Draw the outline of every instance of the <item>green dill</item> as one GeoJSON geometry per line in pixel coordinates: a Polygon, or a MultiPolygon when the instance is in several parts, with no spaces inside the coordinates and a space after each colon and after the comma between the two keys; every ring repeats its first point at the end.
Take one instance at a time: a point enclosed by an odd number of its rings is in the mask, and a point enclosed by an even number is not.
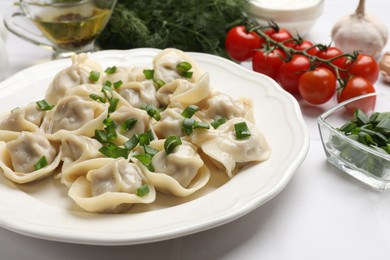
{"type": "Polygon", "coordinates": [[[189,1],[173,0],[167,1],[137,0],[131,1],[119,0],[108,23],[104,30],[98,38],[98,42],[103,49],[131,49],[141,47],[150,47],[162,49],[172,47],[187,51],[205,52],[221,56],[228,57],[224,48],[224,42],[226,34],[229,28],[240,23],[243,18],[243,14],[247,11],[249,0],[207,0],[189,1]]]}

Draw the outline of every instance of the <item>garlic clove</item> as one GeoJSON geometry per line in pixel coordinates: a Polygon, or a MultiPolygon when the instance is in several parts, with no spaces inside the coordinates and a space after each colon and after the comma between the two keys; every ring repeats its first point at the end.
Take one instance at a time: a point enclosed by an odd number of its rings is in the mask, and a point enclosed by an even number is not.
{"type": "Polygon", "coordinates": [[[386,82],[390,82],[390,52],[386,52],[382,57],[379,63],[380,72],[382,76],[382,77],[386,82]]]}
{"type": "Polygon", "coordinates": [[[382,50],[386,44],[388,39],[388,30],[385,24],[376,17],[369,14],[365,14],[364,9],[365,0],[360,0],[359,5],[355,13],[340,19],[334,26],[331,33],[334,45],[344,52],[351,53],[355,51],[360,51],[374,57],[379,57],[382,50]]]}

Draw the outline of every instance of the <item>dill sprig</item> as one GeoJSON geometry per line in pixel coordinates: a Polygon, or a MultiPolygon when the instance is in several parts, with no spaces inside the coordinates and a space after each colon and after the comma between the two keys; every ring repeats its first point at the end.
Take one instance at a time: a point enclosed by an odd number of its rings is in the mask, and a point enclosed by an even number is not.
{"type": "Polygon", "coordinates": [[[106,27],[99,37],[98,42],[103,49],[127,49],[145,47],[150,47],[162,49],[172,47],[187,51],[203,52],[217,55],[227,57],[224,45],[225,36],[229,28],[241,22],[243,18],[243,14],[248,6],[248,0],[200,0],[194,1],[172,0],[161,1],[151,0],[133,0],[131,1],[119,0],[114,10],[111,18],[106,27]]]}

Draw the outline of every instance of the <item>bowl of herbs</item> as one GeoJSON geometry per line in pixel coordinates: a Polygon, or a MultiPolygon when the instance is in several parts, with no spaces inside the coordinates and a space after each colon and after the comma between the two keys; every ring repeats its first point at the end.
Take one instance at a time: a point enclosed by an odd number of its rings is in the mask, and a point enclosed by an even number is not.
{"type": "Polygon", "coordinates": [[[378,190],[385,190],[390,189],[390,95],[381,93],[371,93],[365,95],[350,99],[342,103],[321,115],[318,119],[319,132],[328,161],[344,172],[352,176],[371,187],[378,190]]]}

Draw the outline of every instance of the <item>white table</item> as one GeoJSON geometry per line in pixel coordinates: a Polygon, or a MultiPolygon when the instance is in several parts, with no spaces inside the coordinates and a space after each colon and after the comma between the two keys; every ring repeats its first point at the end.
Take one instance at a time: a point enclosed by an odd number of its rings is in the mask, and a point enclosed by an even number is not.
{"type": "MultiPolygon", "coordinates": [[[[315,107],[302,104],[302,111],[310,133],[310,150],[305,160],[285,189],[272,200],[240,219],[216,228],[193,235],[155,243],[132,246],[121,246],[109,247],[78,245],[55,242],[26,237],[0,228],[0,259],[27,259],[31,260],[62,259],[181,259],[352,259],[390,259],[390,192],[378,192],[366,187],[327,163],[322,147],[316,123],[316,117],[333,105],[334,100],[324,105],[315,107]]],[[[10,62],[7,77],[22,69],[49,59],[51,54],[10,34],[7,43],[10,62]]],[[[358,1],[346,0],[325,0],[325,11],[307,37],[315,42],[330,43],[330,29],[338,18],[352,12],[358,1]]],[[[368,0],[366,10],[376,15],[390,27],[390,2],[386,0],[368,0]]],[[[390,88],[380,79],[376,84],[377,91],[390,92],[390,88]]],[[[9,0],[1,0],[0,5],[0,12],[13,3],[9,0]]],[[[386,49],[390,51],[390,43],[386,49]]]]}

